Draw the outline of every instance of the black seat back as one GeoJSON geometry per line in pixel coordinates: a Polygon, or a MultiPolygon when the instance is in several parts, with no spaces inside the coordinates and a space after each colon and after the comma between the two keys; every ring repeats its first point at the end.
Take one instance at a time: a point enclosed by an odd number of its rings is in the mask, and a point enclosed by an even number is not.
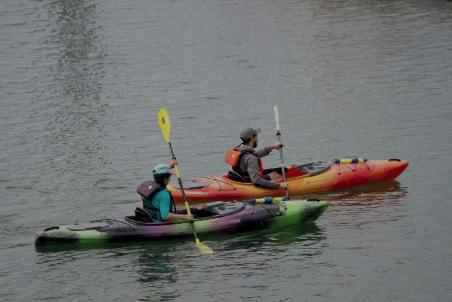
{"type": "Polygon", "coordinates": [[[230,170],[229,172],[228,170],[228,178],[230,178],[232,180],[246,183],[251,181],[248,181],[241,175],[234,171],[230,170]]]}
{"type": "Polygon", "coordinates": [[[153,221],[152,217],[150,213],[144,209],[139,207],[138,206],[135,210],[135,217],[140,220],[145,221],[153,222],[151,221],[153,221]]]}

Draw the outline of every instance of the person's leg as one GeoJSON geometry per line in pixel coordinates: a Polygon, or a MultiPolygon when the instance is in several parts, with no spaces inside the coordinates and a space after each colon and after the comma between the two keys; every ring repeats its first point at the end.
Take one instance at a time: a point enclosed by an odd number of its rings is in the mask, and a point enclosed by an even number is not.
{"type": "Polygon", "coordinates": [[[274,168],[272,169],[267,169],[263,171],[263,177],[270,181],[281,181],[282,179],[282,172],[281,168],[274,168]]]}
{"type": "Polygon", "coordinates": [[[268,174],[267,174],[271,179],[273,181],[283,181],[282,174],[276,172],[272,172],[268,174]]]}
{"type": "MultiPolygon", "coordinates": [[[[276,168],[266,169],[263,172],[264,175],[271,174],[271,173],[275,173],[282,174],[282,172],[281,167],[276,168]]],[[[287,169],[286,170],[287,172],[287,169]]]]}
{"type": "MultiPolygon", "coordinates": [[[[269,177],[271,181],[283,181],[282,172],[281,166],[277,168],[265,169],[263,172],[264,175],[269,177]]],[[[289,165],[285,167],[285,173],[287,174],[289,169],[293,169],[297,167],[297,165],[295,164],[289,164],[289,165]]]]}

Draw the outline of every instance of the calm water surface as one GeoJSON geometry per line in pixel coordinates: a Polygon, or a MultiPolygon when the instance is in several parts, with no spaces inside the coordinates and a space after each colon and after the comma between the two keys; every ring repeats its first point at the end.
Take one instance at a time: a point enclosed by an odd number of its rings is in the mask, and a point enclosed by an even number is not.
{"type": "MultiPolygon", "coordinates": [[[[452,156],[452,1],[352,1],[286,0],[218,1],[194,0],[156,1],[42,1],[6,0],[0,2],[0,240],[0,301],[443,301],[452,300],[452,218],[450,173],[452,156]],[[411,160],[411,165],[398,182],[314,196],[331,201],[331,208],[314,224],[270,232],[203,238],[216,252],[214,257],[200,257],[190,241],[113,245],[81,250],[35,250],[33,242],[36,232],[48,226],[129,214],[139,203],[134,188],[150,175],[153,164],[168,160],[168,148],[163,142],[154,117],[159,107],[166,106],[172,115],[174,145],[185,179],[224,172],[223,155],[228,146],[238,143],[238,133],[243,126],[262,127],[262,145],[274,142],[273,104],[279,105],[288,161],[302,162],[358,155],[376,159],[396,157],[411,160]]],[[[267,166],[278,164],[277,152],[264,160],[267,166]]]]}

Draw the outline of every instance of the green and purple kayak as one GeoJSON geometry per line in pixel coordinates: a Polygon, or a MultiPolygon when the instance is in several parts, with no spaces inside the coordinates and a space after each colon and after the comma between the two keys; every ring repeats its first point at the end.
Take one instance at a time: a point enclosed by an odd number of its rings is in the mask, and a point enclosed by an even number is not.
{"type": "MultiPolygon", "coordinates": [[[[309,200],[293,200],[282,202],[276,198],[268,198],[262,203],[257,203],[252,200],[247,202],[218,202],[207,204],[199,208],[191,209],[196,218],[194,222],[197,232],[202,234],[227,233],[254,229],[277,228],[316,220],[326,209],[328,205],[327,201],[309,200]]],[[[177,238],[193,236],[192,229],[189,222],[185,221],[167,222],[156,223],[143,216],[141,211],[136,211],[134,216],[128,216],[122,219],[115,218],[98,220],[87,223],[78,223],[69,225],[49,227],[38,233],[35,242],[36,246],[65,243],[76,243],[80,245],[106,242],[151,240],[177,238]]]]}

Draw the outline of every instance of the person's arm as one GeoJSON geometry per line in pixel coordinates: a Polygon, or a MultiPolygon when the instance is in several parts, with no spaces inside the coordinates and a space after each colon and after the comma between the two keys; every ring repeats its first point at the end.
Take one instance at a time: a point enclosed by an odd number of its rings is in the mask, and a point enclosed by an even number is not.
{"type": "Polygon", "coordinates": [[[170,194],[171,193],[166,190],[162,190],[164,191],[159,192],[157,197],[160,207],[160,212],[162,220],[168,221],[187,220],[193,220],[193,216],[192,215],[178,214],[170,212],[171,198],[170,194]]]}
{"type": "Polygon", "coordinates": [[[268,155],[273,149],[270,145],[269,147],[265,147],[257,151],[256,152],[257,156],[260,158],[261,158],[268,155]]]}
{"type": "Polygon", "coordinates": [[[257,151],[256,154],[257,154],[259,158],[261,158],[267,155],[274,149],[279,149],[283,147],[283,144],[279,142],[277,142],[269,146],[257,151]]]}
{"type": "Polygon", "coordinates": [[[165,220],[168,221],[188,220],[194,220],[194,219],[193,215],[184,214],[180,214],[172,213],[170,212],[165,220]]]}
{"type": "Polygon", "coordinates": [[[269,181],[259,175],[259,167],[258,158],[254,157],[256,156],[246,156],[245,160],[246,168],[247,166],[247,171],[253,184],[260,187],[272,189],[279,189],[280,185],[277,183],[269,181]]]}

